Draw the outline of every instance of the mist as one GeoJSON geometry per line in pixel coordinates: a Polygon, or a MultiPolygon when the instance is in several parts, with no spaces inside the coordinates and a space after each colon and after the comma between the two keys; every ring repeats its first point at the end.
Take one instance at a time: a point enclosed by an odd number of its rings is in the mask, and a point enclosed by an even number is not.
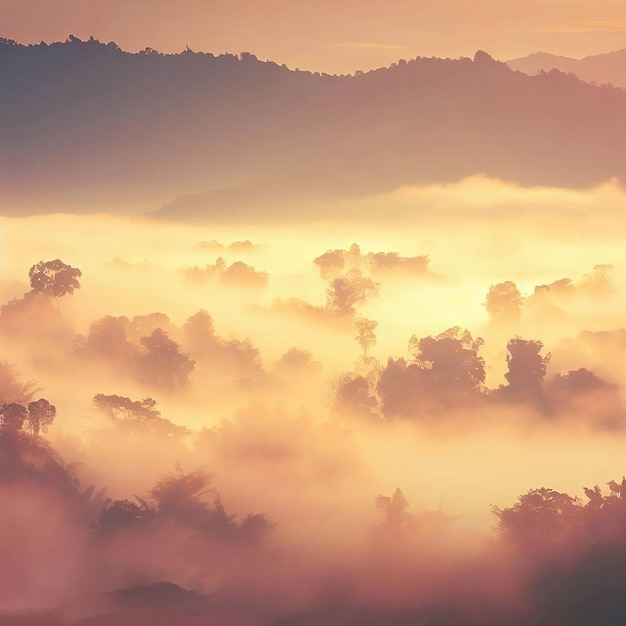
{"type": "Polygon", "coordinates": [[[0,619],[9,624],[164,624],[176,614],[201,623],[276,625],[406,623],[545,624],[561,618],[558,591],[546,599],[537,589],[550,571],[570,590],[607,546],[623,552],[622,459],[626,425],[624,192],[614,181],[586,190],[522,187],[480,175],[452,184],[400,188],[390,193],[293,209],[302,220],[275,215],[264,224],[237,218],[192,223],[103,214],[0,218],[0,531],[6,539],[0,547],[0,619]]]}

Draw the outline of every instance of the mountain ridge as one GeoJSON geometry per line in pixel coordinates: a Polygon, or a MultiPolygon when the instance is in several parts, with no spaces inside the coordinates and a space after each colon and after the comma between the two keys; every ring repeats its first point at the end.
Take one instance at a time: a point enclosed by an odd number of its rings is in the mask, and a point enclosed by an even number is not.
{"type": "Polygon", "coordinates": [[[600,85],[607,84],[626,89],[626,48],[604,53],[591,55],[579,58],[555,55],[545,52],[536,52],[526,56],[510,60],[506,62],[509,67],[531,75],[556,69],[565,73],[572,73],[582,80],[600,85]]]}
{"type": "Polygon", "coordinates": [[[14,43],[0,44],[0,114],[7,123],[0,138],[0,184],[3,190],[2,213],[16,215],[64,210],[77,212],[106,211],[151,212],[153,216],[185,219],[250,214],[281,203],[290,208],[309,200],[382,193],[402,186],[454,181],[482,173],[527,186],[543,185],[575,188],[591,186],[613,178],[626,182],[626,92],[619,89],[593,86],[560,72],[530,77],[479,51],[473,59],[419,58],[355,75],[332,75],[293,70],[246,54],[217,56],[189,51],[171,55],[123,52],[115,44],[69,39],[66,43],[23,45],[14,43]]]}

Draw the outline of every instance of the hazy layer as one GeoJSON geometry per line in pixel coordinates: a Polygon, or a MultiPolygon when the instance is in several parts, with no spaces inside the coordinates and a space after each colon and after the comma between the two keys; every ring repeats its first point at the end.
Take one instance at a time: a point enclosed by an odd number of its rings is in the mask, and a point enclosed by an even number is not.
{"type": "MultiPolygon", "coordinates": [[[[16,364],[22,382],[34,380],[58,411],[49,439],[68,463],[76,463],[82,483],[108,487],[110,497],[122,499],[147,493],[159,479],[178,468],[208,471],[229,512],[263,511],[277,524],[275,543],[311,565],[312,578],[326,566],[364,550],[373,526],[381,519],[373,500],[401,486],[414,511],[444,511],[469,548],[496,523],[489,505],[509,506],[519,494],[541,485],[580,496],[581,487],[621,477],[626,436],[618,421],[609,429],[589,412],[584,399],[548,419],[533,404],[471,404],[410,419],[359,419],[335,407],[340,374],[347,372],[378,376],[390,357],[410,359],[409,338],[435,336],[457,325],[486,340],[480,351],[487,365],[486,387],[505,385],[507,341],[516,336],[541,341],[552,356],[547,378],[585,367],[617,386],[616,396],[623,400],[625,340],[619,339],[625,301],[624,195],[614,184],[580,193],[547,188],[526,190],[478,177],[450,186],[406,189],[333,208],[340,215],[366,216],[361,220],[264,227],[249,224],[185,225],[98,215],[59,215],[0,220],[1,302],[19,299],[29,290],[27,271],[35,262],[59,258],[82,271],[80,290],[57,301],[62,323],[53,333],[35,315],[0,333],[1,361],[16,364]],[[428,254],[428,271],[374,274],[380,292],[358,307],[358,316],[377,321],[376,340],[369,353],[377,362],[364,369],[352,317],[331,317],[326,297],[333,280],[321,278],[315,260],[328,250],[349,250],[354,242],[360,246],[360,264],[369,252],[397,252],[402,258],[428,254]],[[160,326],[197,361],[186,385],[168,390],[107,353],[111,335],[96,343],[96,322],[107,316],[128,318],[130,338],[160,326]],[[91,401],[96,394],[116,394],[137,400],[152,396],[165,419],[194,431],[177,442],[120,437],[91,401]],[[501,322],[490,318],[484,304],[491,285],[513,280],[525,301],[519,317],[501,322]],[[214,321],[210,357],[195,344],[187,320],[203,308],[214,321]],[[534,287],[572,279],[566,297],[554,289],[542,300],[534,287]],[[311,354],[291,361],[282,356],[294,347],[311,354]],[[240,261],[249,269],[218,270],[229,267],[240,261]],[[157,312],[165,317],[132,320],[157,312]]],[[[178,552],[169,562],[176,583],[212,590],[212,573],[193,575],[178,552]]],[[[93,582],[93,589],[131,584],[137,577],[120,578],[111,564],[111,578],[93,582]]],[[[55,586],[35,580],[29,589],[46,606],[55,586]]],[[[147,546],[138,561],[159,571],[154,557],[147,546]]],[[[71,585],[78,573],[69,566],[63,580],[71,585]]],[[[19,502],[21,516],[29,516],[28,499],[19,502]]],[[[306,597],[307,577],[293,596],[306,597]]],[[[76,552],[78,539],[70,533],[67,544],[76,552]]],[[[48,543],[41,553],[57,559],[48,543]]],[[[53,522],[63,528],[62,513],[53,522]]]]}

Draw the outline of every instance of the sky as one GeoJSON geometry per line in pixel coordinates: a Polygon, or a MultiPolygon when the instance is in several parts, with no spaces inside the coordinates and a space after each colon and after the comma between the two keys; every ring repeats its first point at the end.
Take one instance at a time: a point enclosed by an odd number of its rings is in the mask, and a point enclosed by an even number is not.
{"type": "Polygon", "coordinates": [[[187,46],[196,51],[239,53],[245,51],[290,67],[334,73],[344,73],[384,66],[398,60],[424,56],[451,57],[472,56],[477,49],[485,50],[502,61],[539,51],[578,57],[626,48],[626,3],[622,0],[417,0],[211,0],[0,0],[0,36],[26,43],[61,41],[71,34],[84,40],[92,36],[102,41],[114,41],[125,50],[136,51],[149,47],[164,52],[180,52],[187,46]]]}

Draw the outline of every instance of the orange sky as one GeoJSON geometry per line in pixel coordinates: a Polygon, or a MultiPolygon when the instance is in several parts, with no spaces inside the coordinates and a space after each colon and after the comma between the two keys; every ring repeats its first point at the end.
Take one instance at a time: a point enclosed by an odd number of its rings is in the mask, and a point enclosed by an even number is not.
{"type": "Polygon", "coordinates": [[[503,60],[541,50],[571,56],[582,56],[626,47],[626,0],[245,0],[0,0],[0,35],[26,43],[64,40],[70,33],[82,39],[93,35],[103,41],[115,41],[124,49],[135,51],[150,46],[164,52],[179,52],[188,44],[194,50],[237,53],[244,51],[294,67],[331,72],[348,72],[386,65],[398,59],[418,56],[471,57],[476,49],[483,49],[503,60]]]}

